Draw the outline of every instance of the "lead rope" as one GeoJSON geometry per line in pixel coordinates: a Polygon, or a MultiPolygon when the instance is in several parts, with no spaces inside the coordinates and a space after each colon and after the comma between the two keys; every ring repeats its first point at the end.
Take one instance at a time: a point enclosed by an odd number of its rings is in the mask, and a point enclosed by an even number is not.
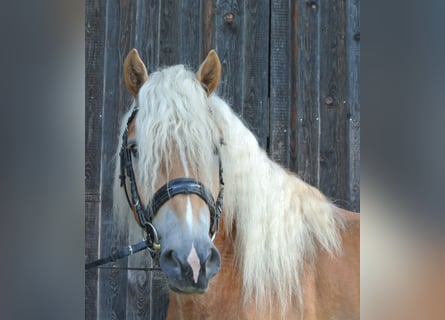
{"type": "Polygon", "coordinates": [[[119,250],[113,250],[112,254],[108,257],[99,259],[92,262],[88,263],[85,264],[85,270],[86,270],[111,262],[118,260],[130,255],[148,248],[148,244],[147,240],[144,239],[144,240],[136,244],[127,246],[119,250]]]}

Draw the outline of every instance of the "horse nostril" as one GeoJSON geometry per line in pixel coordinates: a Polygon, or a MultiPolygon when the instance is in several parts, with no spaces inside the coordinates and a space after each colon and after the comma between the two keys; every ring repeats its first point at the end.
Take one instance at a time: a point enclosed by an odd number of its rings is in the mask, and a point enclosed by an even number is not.
{"type": "Polygon", "coordinates": [[[161,255],[160,262],[164,265],[172,267],[180,267],[181,265],[180,261],[179,260],[177,254],[174,250],[168,250],[161,255]]]}
{"type": "Polygon", "coordinates": [[[210,278],[214,276],[219,270],[220,266],[220,255],[218,251],[214,248],[210,248],[209,253],[206,260],[205,261],[205,268],[207,277],[210,278]]]}
{"type": "Polygon", "coordinates": [[[172,250],[167,250],[169,251],[165,252],[164,257],[169,260],[176,260],[174,251],[172,250]]]}

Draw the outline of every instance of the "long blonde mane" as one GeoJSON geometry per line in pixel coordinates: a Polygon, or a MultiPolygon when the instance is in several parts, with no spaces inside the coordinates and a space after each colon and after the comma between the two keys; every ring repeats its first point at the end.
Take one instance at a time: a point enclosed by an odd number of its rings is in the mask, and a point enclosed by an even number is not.
{"type": "MultiPolygon", "coordinates": [[[[242,273],[244,300],[254,297],[258,305],[278,299],[285,308],[295,297],[301,302],[302,285],[300,281],[303,270],[321,248],[332,254],[338,253],[341,247],[339,232],[342,222],[333,205],[316,189],[270,160],[265,152],[260,148],[256,139],[226,103],[215,94],[208,97],[193,74],[181,66],[174,66],[150,75],[151,80],[142,87],[139,93],[140,110],[136,118],[137,138],[144,170],[136,173],[149,194],[154,193],[153,186],[157,171],[162,161],[170,158],[170,151],[165,147],[172,141],[176,144],[183,158],[194,166],[206,180],[209,174],[206,170],[215,145],[219,145],[219,134],[224,141],[220,148],[225,183],[223,217],[227,234],[236,226],[236,260],[242,273]]],[[[124,193],[116,187],[117,192],[124,193]]]]}

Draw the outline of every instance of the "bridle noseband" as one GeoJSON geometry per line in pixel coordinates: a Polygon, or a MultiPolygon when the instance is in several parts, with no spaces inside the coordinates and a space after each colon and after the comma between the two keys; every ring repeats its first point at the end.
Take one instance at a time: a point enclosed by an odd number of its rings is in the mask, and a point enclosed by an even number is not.
{"type": "Polygon", "coordinates": [[[212,242],[219,232],[223,198],[223,191],[224,187],[222,166],[220,156],[219,159],[219,176],[220,188],[216,202],[209,188],[204,185],[200,182],[191,178],[179,178],[171,180],[157,190],[149,202],[146,207],[143,206],[138,192],[132,162],[132,150],[128,146],[128,135],[129,127],[139,110],[136,106],[128,119],[125,130],[122,136],[122,144],[120,152],[120,185],[124,188],[126,197],[130,207],[136,211],[139,221],[139,225],[147,231],[147,238],[148,246],[152,254],[160,250],[160,246],[157,231],[151,222],[161,207],[165,203],[178,194],[194,194],[200,197],[208,206],[210,213],[210,225],[209,232],[212,242]],[[127,189],[126,180],[128,176],[130,187],[130,195],[127,189]]]}

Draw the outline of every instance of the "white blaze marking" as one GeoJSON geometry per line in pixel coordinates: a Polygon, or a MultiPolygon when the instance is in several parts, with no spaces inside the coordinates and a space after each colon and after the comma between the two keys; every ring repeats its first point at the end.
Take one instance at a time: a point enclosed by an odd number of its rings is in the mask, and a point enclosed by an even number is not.
{"type": "MultiPolygon", "coordinates": [[[[188,262],[192,269],[194,282],[197,283],[198,281],[200,269],[200,260],[194,247],[194,245],[192,242],[192,247],[190,252],[187,258],[187,262],[188,262]]],[[[190,232],[192,230],[193,220],[193,211],[189,195],[187,197],[186,212],[186,223],[189,227],[190,232]]],[[[181,158],[183,166],[185,177],[189,178],[189,172],[187,162],[181,151],[181,158]]]]}
{"type": "Polygon", "coordinates": [[[190,197],[188,196],[187,195],[186,213],[186,219],[185,219],[190,231],[192,230],[193,220],[193,212],[191,204],[190,197]]]}
{"type": "Polygon", "coordinates": [[[191,267],[193,272],[193,279],[196,284],[198,281],[199,274],[200,268],[200,260],[194,247],[193,243],[192,242],[192,247],[187,259],[187,261],[191,267]]]}

